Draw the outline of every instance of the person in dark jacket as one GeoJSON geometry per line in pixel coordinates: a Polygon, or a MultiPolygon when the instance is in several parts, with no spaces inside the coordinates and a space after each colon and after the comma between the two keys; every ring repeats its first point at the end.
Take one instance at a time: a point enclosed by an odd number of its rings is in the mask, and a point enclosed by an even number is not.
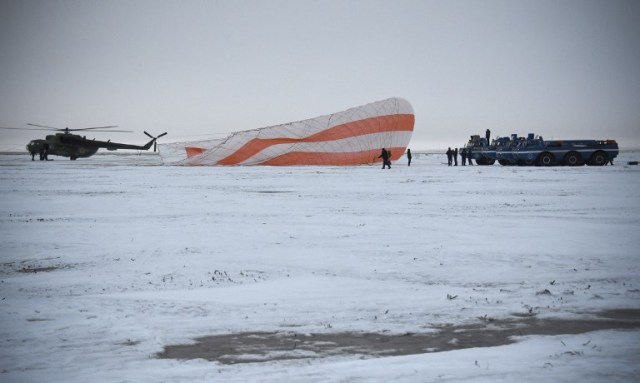
{"type": "Polygon", "coordinates": [[[453,152],[450,147],[449,147],[446,153],[448,161],[448,166],[452,166],[453,154],[453,152]]]}
{"type": "Polygon", "coordinates": [[[48,143],[44,143],[40,153],[40,160],[42,160],[49,161],[48,156],[49,152],[49,148],[50,148],[48,143]]]}
{"type": "Polygon", "coordinates": [[[409,149],[407,149],[407,152],[408,166],[410,166],[412,158],[411,150],[409,149]]]}
{"type": "Polygon", "coordinates": [[[458,150],[456,147],[453,152],[454,166],[458,166],[458,150]]]}
{"type": "Polygon", "coordinates": [[[382,169],[386,168],[384,167],[387,166],[390,170],[391,166],[390,168],[391,163],[389,157],[390,159],[390,153],[384,148],[382,148],[381,153],[381,155],[377,158],[382,158],[383,162],[382,169]]]}

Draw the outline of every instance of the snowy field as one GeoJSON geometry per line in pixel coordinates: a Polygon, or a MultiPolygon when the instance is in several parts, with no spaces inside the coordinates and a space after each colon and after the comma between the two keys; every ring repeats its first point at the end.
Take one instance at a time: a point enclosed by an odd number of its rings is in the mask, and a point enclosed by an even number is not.
{"type": "Polygon", "coordinates": [[[640,309],[640,166],[626,166],[627,161],[640,159],[640,153],[622,153],[613,167],[447,167],[444,155],[416,155],[410,168],[403,159],[384,172],[377,166],[343,167],[166,167],[153,155],[97,155],[89,159],[31,162],[28,155],[0,155],[0,382],[234,382],[257,381],[350,382],[373,381],[424,382],[634,382],[640,375],[640,330],[605,329],[578,334],[522,336],[513,344],[463,349],[384,357],[346,353],[320,357],[298,353],[296,358],[247,363],[157,358],[167,345],[194,344],[194,338],[250,332],[313,334],[352,333],[406,334],[434,332],[443,326],[462,326],[521,317],[579,320],[609,309],[640,309]]]}

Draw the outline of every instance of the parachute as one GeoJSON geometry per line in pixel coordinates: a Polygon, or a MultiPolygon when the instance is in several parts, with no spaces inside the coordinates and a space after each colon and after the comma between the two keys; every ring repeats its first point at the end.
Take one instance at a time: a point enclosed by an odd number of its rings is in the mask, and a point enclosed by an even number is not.
{"type": "Polygon", "coordinates": [[[195,141],[158,144],[160,154],[164,164],[177,165],[209,166],[220,165],[260,165],[283,166],[318,165],[351,165],[370,164],[381,161],[379,157],[382,147],[393,153],[391,159],[396,160],[402,156],[411,138],[415,120],[413,109],[409,102],[401,98],[390,98],[332,114],[295,122],[245,131],[234,132],[225,138],[195,141]]]}

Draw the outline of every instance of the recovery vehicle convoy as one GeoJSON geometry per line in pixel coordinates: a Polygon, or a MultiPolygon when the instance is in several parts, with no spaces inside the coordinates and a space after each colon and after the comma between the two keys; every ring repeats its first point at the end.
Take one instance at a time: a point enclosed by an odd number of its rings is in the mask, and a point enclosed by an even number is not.
{"type": "Polygon", "coordinates": [[[508,137],[498,137],[489,143],[478,135],[473,135],[465,147],[468,158],[475,160],[478,165],[492,165],[497,161],[502,165],[506,166],[510,165],[529,166],[533,165],[542,166],[564,165],[569,166],[580,166],[585,164],[593,166],[602,166],[612,161],[619,153],[618,143],[614,140],[545,140],[531,133],[526,137],[518,137],[515,133],[508,137]]]}

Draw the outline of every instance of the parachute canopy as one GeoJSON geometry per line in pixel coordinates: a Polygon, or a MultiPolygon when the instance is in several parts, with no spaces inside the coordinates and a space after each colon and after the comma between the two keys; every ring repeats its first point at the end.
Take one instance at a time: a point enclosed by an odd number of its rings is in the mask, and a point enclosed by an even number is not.
{"type": "Polygon", "coordinates": [[[164,164],[181,165],[264,165],[287,166],[310,165],[348,165],[369,164],[382,161],[378,156],[384,147],[391,152],[391,159],[396,160],[402,156],[410,140],[413,131],[415,118],[412,107],[407,100],[399,98],[390,98],[332,114],[301,121],[251,130],[235,132],[222,139],[218,139],[160,144],[158,146],[164,164]]]}

